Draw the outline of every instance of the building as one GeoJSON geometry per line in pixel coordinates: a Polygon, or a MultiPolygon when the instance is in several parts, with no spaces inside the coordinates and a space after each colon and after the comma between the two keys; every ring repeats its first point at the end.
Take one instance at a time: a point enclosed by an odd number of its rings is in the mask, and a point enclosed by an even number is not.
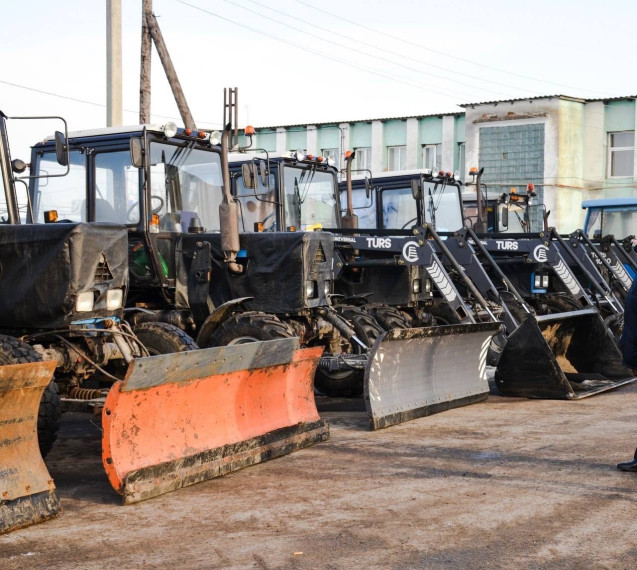
{"type": "Polygon", "coordinates": [[[466,180],[470,166],[485,167],[483,181],[493,190],[524,187],[532,181],[550,213],[549,222],[565,233],[582,226],[582,199],[637,196],[636,178],[635,131],[637,120],[636,95],[607,99],[584,99],[560,95],[464,104],[465,112],[302,125],[287,125],[258,128],[255,146],[271,152],[282,152],[301,149],[307,152],[333,157],[339,165],[346,150],[356,149],[356,168],[379,172],[428,168],[455,172],[466,180]]]}

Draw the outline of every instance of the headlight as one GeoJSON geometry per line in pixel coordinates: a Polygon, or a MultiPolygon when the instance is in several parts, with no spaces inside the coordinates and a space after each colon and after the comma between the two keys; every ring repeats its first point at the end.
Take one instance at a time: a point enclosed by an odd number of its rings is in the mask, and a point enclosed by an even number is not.
{"type": "Polygon", "coordinates": [[[412,287],[413,293],[417,293],[416,294],[420,293],[421,289],[421,280],[419,279],[414,279],[412,283],[412,287]]]}
{"type": "Polygon", "coordinates": [[[112,290],[108,290],[106,294],[106,308],[110,311],[118,309],[123,306],[123,289],[114,289],[112,290]]]}
{"type": "Polygon", "coordinates": [[[542,278],[542,287],[544,288],[548,288],[549,286],[549,275],[543,275],[542,278]]]}
{"type": "Polygon", "coordinates": [[[163,127],[163,131],[164,135],[168,138],[174,137],[176,134],[178,129],[176,124],[173,122],[168,122],[170,123],[166,123],[163,127]]]}
{"type": "Polygon", "coordinates": [[[426,279],[425,286],[425,292],[427,293],[431,293],[432,289],[432,282],[430,279],[426,279]]]}
{"type": "Polygon", "coordinates": [[[314,298],[316,297],[317,287],[317,283],[314,281],[306,281],[306,287],[305,291],[306,293],[306,297],[309,299],[314,298]]]}
{"type": "Polygon", "coordinates": [[[331,280],[330,282],[329,280],[324,282],[324,294],[327,298],[331,292],[331,280]]]}
{"type": "Polygon", "coordinates": [[[75,308],[76,312],[89,312],[93,310],[94,300],[94,294],[92,291],[88,291],[79,294],[76,300],[75,308]]]}
{"type": "Polygon", "coordinates": [[[218,131],[214,131],[210,133],[209,141],[211,145],[220,145],[221,143],[221,133],[218,131]]]}
{"type": "Polygon", "coordinates": [[[534,288],[536,288],[537,289],[542,287],[541,280],[542,282],[542,276],[539,274],[535,274],[534,277],[534,288]]]}
{"type": "Polygon", "coordinates": [[[334,158],[329,157],[328,156],[327,161],[328,166],[330,166],[334,167],[336,164],[336,162],[334,158]]]}
{"type": "Polygon", "coordinates": [[[295,153],[295,157],[297,161],[302,161],[306,159],[306,155],[301,150],[297,150],[295,153]]]}

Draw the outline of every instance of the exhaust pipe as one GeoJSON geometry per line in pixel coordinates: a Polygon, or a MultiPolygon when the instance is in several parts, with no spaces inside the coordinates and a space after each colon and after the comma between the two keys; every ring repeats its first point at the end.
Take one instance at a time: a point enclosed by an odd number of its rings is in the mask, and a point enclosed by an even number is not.
{"type": "Polygon", "coordinates": [[[243,267],[235,260],[240,248],[238,218],[239,213],[237,204],[232,198],[228,161],[229,144],[228,142],[231,131],[231,126],[229,122],[225,127],[222,136],[222,147],[221,162],[223,182],[223,194],[222,201],[219,207],[221,242],[221,248],[224,255],[224,259],[230,272],[239,274],[243,272],[243,267]]]}
{"type": "Polygon", "coordinates": [[[345,214],[341,219],[341,227],[347,229],[358,229],[358,216],[354,213],[353,208],[352,185],[351,171],[352,169],[352,162],[355,156],[355,151],[347,151],[345,155],[346,167],[347,193],[347,209],[345,214]]]}

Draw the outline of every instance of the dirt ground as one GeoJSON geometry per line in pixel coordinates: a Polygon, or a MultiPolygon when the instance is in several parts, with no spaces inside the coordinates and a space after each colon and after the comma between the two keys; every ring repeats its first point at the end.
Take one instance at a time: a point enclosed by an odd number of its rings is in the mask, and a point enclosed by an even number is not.
{"type": "Polygon", "coordinates": [[[0,537],[0,569],[31,568],[347,568],[602,568],[625,569],[637,567],[637,474],[617,471],[614,464],[630,459],[637,444],[637,384],[612,392],[579,401],[542,401],[490,396],[488,401],[374,432],[369,431],[362,400],[334,401],[318,398],[322,416],[330,421],[332,435],[328,442],[136,505],[122,506],[106,479],[100,460],[100,430],[86,414],[66,414],[60,439],[46,460],[65,510],[57,519],[0,537]]]}

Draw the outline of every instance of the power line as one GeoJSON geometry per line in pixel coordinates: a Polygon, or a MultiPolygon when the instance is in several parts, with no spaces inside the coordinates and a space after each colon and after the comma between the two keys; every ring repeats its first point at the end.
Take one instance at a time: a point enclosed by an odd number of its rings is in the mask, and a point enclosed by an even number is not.
{"type": "MultiPolygon", "coordinates": [[[[386,57],[372,54],[368,52],[337,42],[330,40],[310,32],[304,31],[296,27],[276,19],[267,16],[261,13],[241,5],[231,0],[222,0],[225,2],[283,26],[290,28],[297,32],[317,39],[330,44],[377,60],[386,62],[420,74],[427,75],[462,85],[470,88],[506,96],[511,96],[501,92],[456,80],[412,67],[386,57]]],[[[247,0],[261,7],[294,19],[333,34],[331,31],[281,11],[271,8],[253,0],[247,0]]],[[[379,49],[369,44],[342,34],[342,36],[348,39],[376,49],[379,49]]],[[[403,59],[412,59],[388,50],[383,50],[389,53],[395,55],[403,59]]],[[[451,71],[439,66],[433,65],[433,67],[447,71],[451,71]]],[[[463,96],[464,92],[455,92],[463,96]]],[[[428,66],[429,64],[415,60],[428,66]]],[[[506,88],[511,86],[504,85],[506,88]]]]}
{"type": "Polygon", "coordinates": [[[302,0],[295,0],[300,4],[334,18],[385,36],[436,54],[494,71],[550,85],[581,91],[607,96],[609,94],[583,88],[575,87],[539,79],[510,71],[497,68],[443,52],[391,34],[334,14],[327,11],[322,8],[318,8],[302,0]]]}
{"type": "Polygon", "coordinates": [[[200,7],[181,0],[175,0],[180,3],[240,27],[245,30],[251,31],[270,38],[295,48],[346,66],[393,81],[407,85],[414,88],[439,94],[448,98],[453,98],[450,94],[442,91],[429,88],[396,78],[343,60],[306,47],[300,46],[258,29],[250,27],[200,7]]]}
{"type": "MultiPolygon", "coordinates": [[[[99,107],[106,108],[105,104],[72,97],[51,92],[6,81],[0,79],[0,83],[21,89],[49,96],[99,107]]],[[[153,116],[160,118],[176,120],[182,120],[176,117],[161,115],[162,114],[152,113],[153,116]]],[[[212,121],[202,121],[202,123],[211,125],[220,126],[220,124],[212,121]]],[[[123,109],[124,112],[138,114],[138,110],[123,109]]]]}

